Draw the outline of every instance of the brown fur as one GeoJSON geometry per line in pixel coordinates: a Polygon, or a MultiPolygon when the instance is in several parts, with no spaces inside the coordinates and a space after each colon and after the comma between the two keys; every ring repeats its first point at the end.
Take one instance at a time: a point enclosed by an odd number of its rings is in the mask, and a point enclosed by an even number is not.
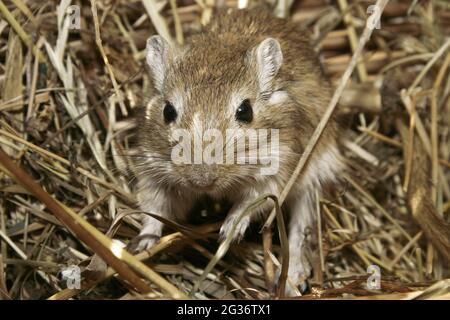
{"type": "MultiPolygon", "coordinates": [[[[153,50],[149,60],[155,82],[150,94],[153,104],[143,108],[139,121],[139,138],[142,155],[149,151],[153,156],[152,160],[145,159],[135,168],[140,176],[140,186],[141,205],[143,209],[182,219],[185,209],[192,205],[192,201],[205,193],[217,198],[225,198],[235,203],[222,229],[222,236],[228,232],[230,225],[246,205],[262,193],[272,193],[278,196],[290,177],[315,128],[319,122],[331,97],[330,85],[324,76],[319,62],[309,44],[308,37],[292,23],[273,17],[271,13],[263,9],[222,11],[202,33],[191,36],[183,47],[167,49],[159,39],[151,43],[153,50]],[[207,167],[200,165],[174,165],[169,162],[173,144],[168,137],[173,128],[183,128],[194,132],[196,115],[205,124],[205,128],[216,128],[225,133],[226,128],[279,129],[280,148],[284,148],[278,174],[263,178],[257,173],[261,165],[222,165],[207,167]],[[282,49],[282,65],[270,83],[270,88],[262,93],[258,69],[262,63],[258,60],[261,44],[268,38],[274,38],[282,49]],[[249,124],[238,123],[230,109],[230,94],[241,91],[243,96],[238,99],[249,99],[254,108],[254,120],[249,124]],[[163,117],[164,101],[181,97],[182,102],[179,122],[165,124],[163,117]],[[219,176],[216,185],[210,190],[193,190],[189,183],[205,170],[219,176]],[[285,99],[276,103],[269,99],[277,92],[282,92],[285,99]],[[163,78],[157,64],[160,60],[165,61],[163,78]]],[[[298,180],[286,202],[287,209],[292,211],[290,226],[291,257],[290,274],[296,284],[310,272],[300,256],[305,230],[314,220],[314,210],[316,189],[320,192],[324,183],[333,180],[341,165],[336,145],[337,126],[334,118],[326,128],[303,175],[298,180]]],[[[142,233],[160,233],[160,227],[152,219],[142,233]]],[[[246,220],[239,225],[237,238],[241,238],[249,222],[246,220]]],[[[270,209],[266,206],[260,212],[270,209]]]]}

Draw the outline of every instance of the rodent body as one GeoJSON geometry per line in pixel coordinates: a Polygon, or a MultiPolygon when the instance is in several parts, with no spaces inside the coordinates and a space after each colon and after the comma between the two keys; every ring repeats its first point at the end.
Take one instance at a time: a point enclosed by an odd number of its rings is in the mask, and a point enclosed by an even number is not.
{"type": "MultiPolygon", "coordinates": [[[[309,44],[308,37],[289,22],[273,17],[268,11],[253,9],[221,13],[201,33],[191,36],[182,47],[171,46],[159,36],[150,37],[147,44],[147,60],[152,78],[149,101],[138,120],[140,157],[135,169],[138,179],[138,196],[142,210],[181,221],[199,198],[206,194],[215,199],[225,199],[233,204],[221,229],[221,236],[227,235],[235,220],[250,203],[263,194],[272,194],[279,196],[294,170],[331,97],[331,88],[324,76],[317,58],[309,44]],[[225,135],[226,129],[277,129],[279,133],[278,172],[272,175],[261,175],[261,164],[175,164],[172,160],[172,151],[175,144],[172,137],[174,130],[183,129],[195,136],[202,135],[205,130],[214,128],[225,135]]],[[[302,246],[307,228],[314,226],[316,199],[324,184],[334,181],[342,166],[336,142],[338,127],[333,119],[327,126],[307,166],[294,185],[284,204],[289,214],[288,232],[290,247],[289,277],[294,284],[300,284],[310,275],[310,267],[303,254],[302,246]]],[[[149,248],[161,234],[163,225],[157,219],[146,217],[137,250],[149,248]]],[[[268,204],[257,209],[239,223],[234,238],[240,241],[253,217],[269,212],[272,207],[268,204]]]]}

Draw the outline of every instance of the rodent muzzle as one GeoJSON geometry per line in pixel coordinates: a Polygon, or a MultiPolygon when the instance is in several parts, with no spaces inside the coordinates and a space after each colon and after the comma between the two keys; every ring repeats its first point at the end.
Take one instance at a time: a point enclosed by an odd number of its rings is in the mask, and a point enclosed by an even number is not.
{"type": "Polygon", "coordinates": [[[201,188],[205,188],[212,187],[217,180],[218,179],[218,175],[216,171],[218,167],[215,165],[194,165],[190,168],[187,179],[193,187],[201,188]]]}

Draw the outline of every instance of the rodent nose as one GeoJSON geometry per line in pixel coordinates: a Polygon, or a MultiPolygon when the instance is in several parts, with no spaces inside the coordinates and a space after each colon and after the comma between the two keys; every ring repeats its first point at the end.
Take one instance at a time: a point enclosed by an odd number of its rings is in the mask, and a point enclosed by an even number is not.
{"type": "Polygon", "coordinates": [[[189,181],[193,186],[203,188],[210,187],[215,183],[218,178],[217,174],[213,172],[196,171],[191,174],[189,181]]]}

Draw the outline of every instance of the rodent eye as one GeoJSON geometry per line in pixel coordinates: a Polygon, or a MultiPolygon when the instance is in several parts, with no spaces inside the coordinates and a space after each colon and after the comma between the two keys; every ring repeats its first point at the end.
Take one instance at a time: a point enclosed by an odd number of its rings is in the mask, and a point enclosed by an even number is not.
{"type": "Polygon", "coordinates": [[[250,123],[253,119],[253,112],[251,104],[248,98],[242,101],[242,102],[236,111],[236,115],[235,113],[236,120],[247,123],[250,123]]]}
{"type": "Polygon", "coordinates": [[[168,123],[170,123],[176,120],[177,116],[177,112],[173,104],[168,101],[165,101],[165,104],[163,112],[165,122],[168,123]]]}

